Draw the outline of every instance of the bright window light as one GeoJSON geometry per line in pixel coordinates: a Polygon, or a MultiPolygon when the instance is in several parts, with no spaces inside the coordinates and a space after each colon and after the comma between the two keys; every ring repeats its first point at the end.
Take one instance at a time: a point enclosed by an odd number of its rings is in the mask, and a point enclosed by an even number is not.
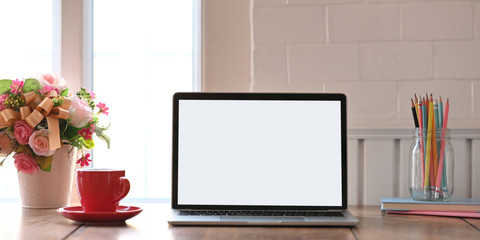
{"type": "Polygon", "coordinates": [[[124,1],[112,0],[93,1],[93,89],[99,101],[105,102],[110,109],[109,115],[111,126],[107,133],[111,139],[111,148],[107,149],[103,141],[98,141],[93,156],[93,167],[102,167],[124,169],[131,183],[129,198],[170,198],[171,170],[171,140],[172,96],[175,91],[193,91],[193,4],[193,0],[171,0],[167,1],[149,0],[124,1]]]}
{"type": "Polygon", "coordinates": [[[0,79],[27,77],[48,71],[52,71],[53,22],[53,5],[52,0],[18,0],[14,1],[0,1],[0,28],[2,31],[2,36],[0,39],[0,79]]]}
{"type": "MultiPolygon", "coordinates": [[[[35,76],[40,73],[53,71],[53,56],[52,52],[53,44],[53,0],[16,0],[14,1],[0,1],[0,27],[1,31],[0,44],[0,79],[12,79],[35,76]]],[[[17,175],[17,171],[13,163],[14,159],[10,156],[0,169],[0,182],[3,183],[0,189],[0,199],[20,199],[17,175]]],[[[0,161],[4,159],[1,156],[0,161]]]]}

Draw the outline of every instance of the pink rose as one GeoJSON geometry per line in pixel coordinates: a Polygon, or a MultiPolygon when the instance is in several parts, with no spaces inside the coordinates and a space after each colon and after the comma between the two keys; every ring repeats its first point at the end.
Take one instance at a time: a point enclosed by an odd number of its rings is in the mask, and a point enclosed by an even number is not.
{"type": "Polygon", "coordinates": [[[5,132],[1,132],[0,135],[0,155],[4,155],[5,156],[9,154],[13,151],[13,142],[11,138],[5,132]]]}
{"type": "Polygon", "coordinates": [[[28,123],[22,120],[18,120],[20,121],[15,122],[14,127],[14,136],[18,143],[22,145],[24,145],[28,144],[29,139],[33,132],[33,128],[28,125],[28,123]]]}
{"type": "Polygon", "coordinates": [[[52,86],[55,90],[55,88],[59,90],[59,92],[61,92],[68,87],[67,86],[66,80],[54,74],[48,73],[47,74],[43,74],[41,75],[37,78],[42,86],[42,87],[47,85],[48,86],[52,86]]]}
{"type": "Polygon", "coordinates": [[[19,153],[14,155],[14,160],[15,158],[14,164],[18,171],[19,171],[26,174],[32,174],[37,172],[39,168],[33,156],[30,155],[25,153],[19,153]]]}
{"type": "Polygon", "coordinates": [[[4,110],[5,108],[4,104],[3,104],[8,97],[9,95],[7,94],[3,94],[5,95],[0,95],[0,111],[4,110]]]}
{"type": "Polygon", "coordinates": [[[69,108],[70,116],[70,124],[75,127],[80,128],[84,127],[88,122],[92,120],[93,115],[92,114],[92,109],[87,102],[79,98],[78,96],[74,95],[72,99],[72,103],[70,109],[69,108]]]}
{"type": "Polygon", "coordinates": [[[36,131],[30,136],[29,140],[29,144],[32,149],[35,153],[35,154],[43,156],[50,156],[54,154],[55,150],[50,151],[49,141],[48,134],[48,130],[44,129],[36,131]]]}

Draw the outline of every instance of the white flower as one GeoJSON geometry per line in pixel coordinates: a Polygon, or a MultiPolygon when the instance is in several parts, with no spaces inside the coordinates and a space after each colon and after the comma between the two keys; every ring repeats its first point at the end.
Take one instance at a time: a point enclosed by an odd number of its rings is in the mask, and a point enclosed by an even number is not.
{"type": "Polygon", "coordinates": [[[60,93],[67,88],[67,83],[65,79],[58,76],[54,74],[48,73],[46,74],[42,74],[37,78],[40,83],[42,87],[48,85],[58,89],[60,93]]]}
{"type": "Polygon", "coordinates": [[[72,98],[72,104],[69,110],[70,115],[69,120],[70,118],[70,124],[75,127],[80,128],[84,127],[93,117],[92,113],[92,109],[86,101],[79,98],[78,96],[74,95],[72,98]]]}

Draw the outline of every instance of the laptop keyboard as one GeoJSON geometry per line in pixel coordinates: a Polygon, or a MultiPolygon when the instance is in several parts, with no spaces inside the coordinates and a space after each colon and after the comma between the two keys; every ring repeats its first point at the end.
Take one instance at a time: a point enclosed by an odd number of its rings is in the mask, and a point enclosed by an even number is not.
{"type": "Polygon", "coordinates": [[[297,216],[320,217],[342,217],[344,216],[342,212],[318,211],[270,211],[248,210],[189,210],[181,210],[179,215],[188,216],[297,216]]]}

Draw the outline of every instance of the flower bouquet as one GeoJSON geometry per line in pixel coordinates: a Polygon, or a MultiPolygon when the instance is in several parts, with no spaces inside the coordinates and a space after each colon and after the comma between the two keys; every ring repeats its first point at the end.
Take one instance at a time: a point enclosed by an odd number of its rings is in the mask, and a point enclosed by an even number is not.
{"type": "Polygon", "coordinates": [[[82,157],[75,162],[88,167],[90,154],[85,154],[84,149],[92,149],[95,145],[92,138],[93,134],[106,142],[109,148],[110,138],[103,132],[109,127],[99,124],[99,118],[101,114],[108,115],[108,109],[103,102],[95,103],[95,94],[83,88],[74,95],[70,94],[65,80],[52,74],[43,74],[36,78],[29,78],[22,80],[12,80],[6,79],[0,80],[0,156],[5,157],[0,163],[0,167],[7,157],[13,153],[14,164],[18,171],[27,174],[32,174],[39,171],[50,172],[54,153],[64,145],[69,145],[82,150],[82,157]]]}

